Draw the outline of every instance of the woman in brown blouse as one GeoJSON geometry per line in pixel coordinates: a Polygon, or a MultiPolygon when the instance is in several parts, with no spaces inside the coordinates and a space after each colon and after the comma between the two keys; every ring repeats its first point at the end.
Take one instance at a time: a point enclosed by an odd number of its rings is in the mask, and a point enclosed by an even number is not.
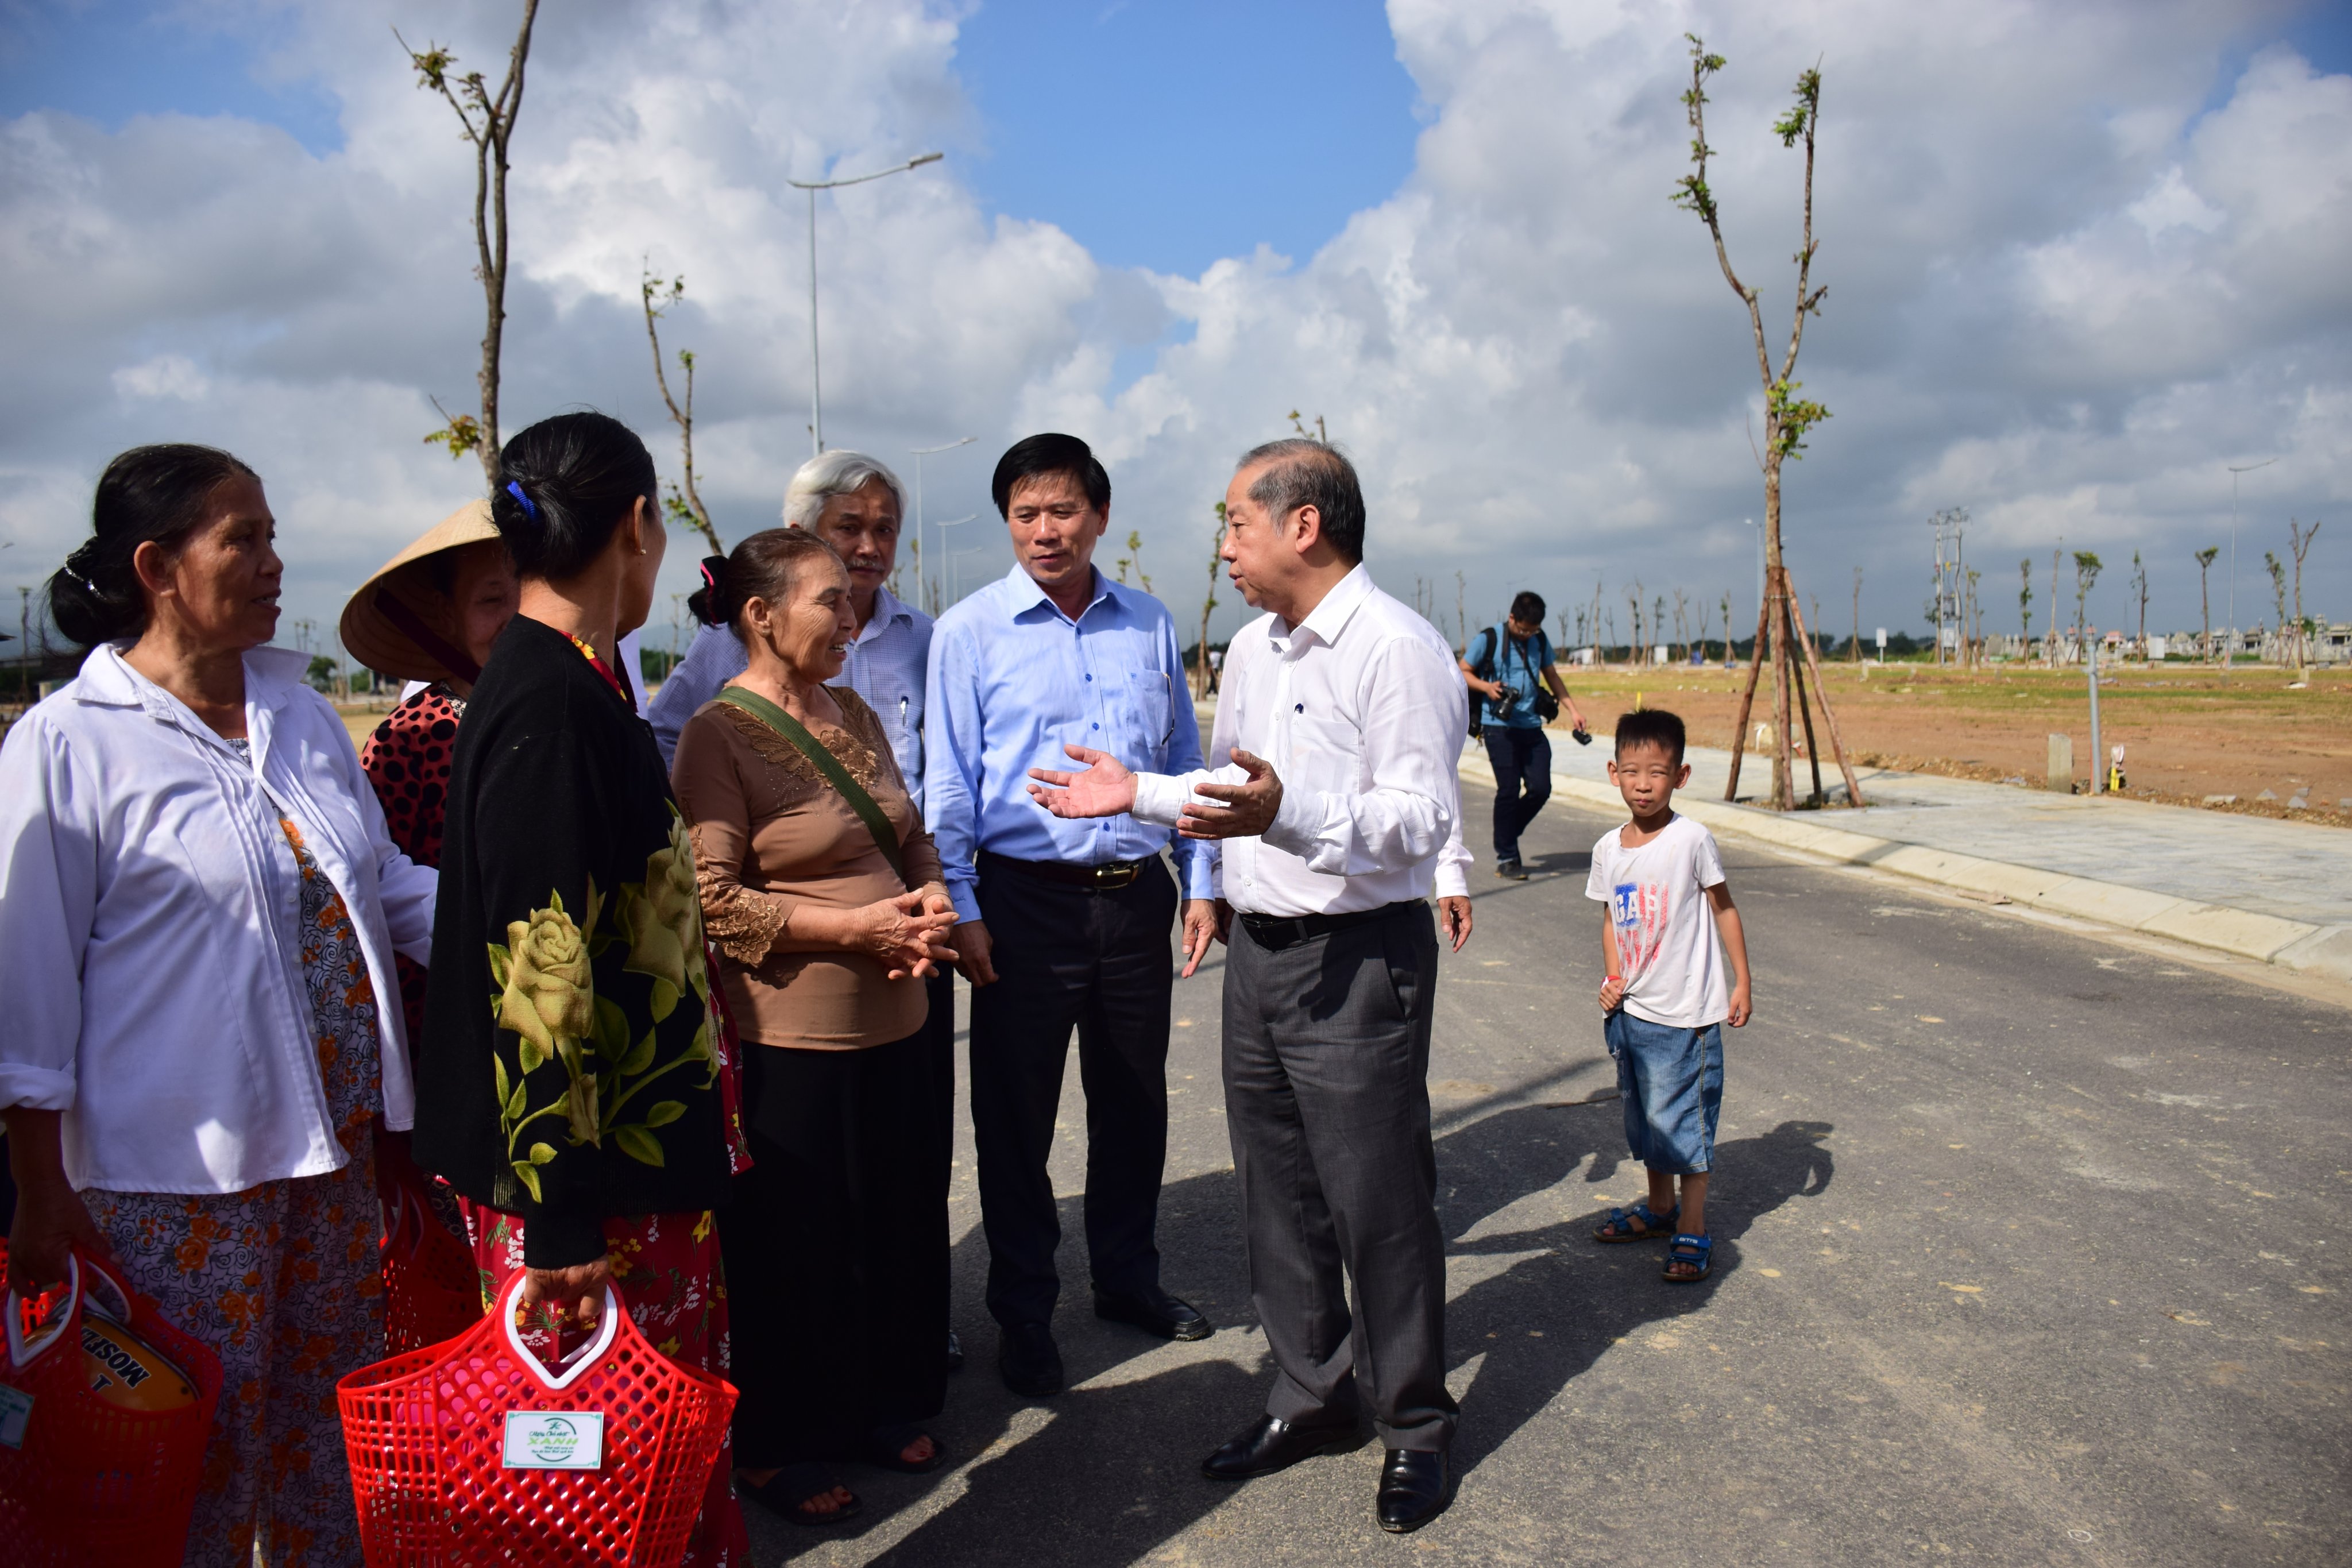
{"type": "Polygon", "coordinates": [[[838,678],[855,629],[846,571],[829,545],[788,528],[751,535],[713,574],[711,608],[747,647],[749,669],[684,726],[673,766],[674,788],[689,825],[706,927],[721,953],[725,996],[745,1042],[744,1113],[754,1158],[719,1223],[735,1326],[736,1457],[741,1490],[798,1523],[832,1523],[852,1517],[859,1504],[824,1466],[839,1459],[927,1472],[944,1457],[923,1426],[943,1407],[949,1277],[948,1218],[934,1184],[924,1184],[937,1077],[920,1060],[928,975],[954,955],[943,941],[956,920],[932,846],[877,716],[838,678]]]}

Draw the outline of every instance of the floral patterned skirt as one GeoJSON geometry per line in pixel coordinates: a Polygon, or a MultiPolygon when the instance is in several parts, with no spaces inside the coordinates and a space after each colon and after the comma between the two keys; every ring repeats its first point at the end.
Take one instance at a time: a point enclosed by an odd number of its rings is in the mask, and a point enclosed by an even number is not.
{"type": "MultiPolygon", "coordinates": [[[[683,1365],[725,1377],[730,1365],[727,1294],[713,1215],[708,1211],[614,1217],[604,1224],[616,1291],[639,1331],[663,1353],[683,1365]]],[[[732,1486],[733,1454],[730,1432],[715,1462],[701,1515],[683,1562],[685,1568],[749,1568],[750,1542],[732,1486]]],[[[524,1267],[524,1221],[517,1215],[460,1200],[488,1309],[494,1310],[516,1273],[524,1267]]],[[[551,1363],[567,1350],[542,1309],[519,1335],[526,1346],[551,1363]]]]}
{"type": "Polygon", "coordinates": [[[381,1226],[372,1161],[362,1151],[341,1170],[322,1176],[280,1180],[232,1194],[164,1194],[88,1191],[83,1197],[131,1285],[158,1300],[169,1321],[214,1349],[226,1376],[184,1561],[188,1568],[249,1568],[255,1560],[289,1568],[357,1568],[362,1560],[335,1391],[339,1377],[383,1356],[383,1300],[377,1249],[381,1226]]]}

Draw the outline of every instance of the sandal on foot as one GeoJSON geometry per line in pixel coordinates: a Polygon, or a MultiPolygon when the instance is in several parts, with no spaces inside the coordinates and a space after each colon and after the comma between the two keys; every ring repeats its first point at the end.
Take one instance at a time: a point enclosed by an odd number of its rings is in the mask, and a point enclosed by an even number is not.
{"type": "Polygon", "coordinates": [[[1676,1234],[1670,1239],[1663,1278],[1672,1283],[1696,1283],[1707,1278],[1711,1266],[1711,1239],[1705,1235],[1676,1234]],[[1675,1273],[1676,1265],[1693,1269],[1688,1273],[1675,1273]]]}
{"type": "Polygon", "coordinates": [[[1669,1235],[1679,1212],[1678,1204],[1662,1215],[1654,1213],[1645,1202],[1629,1208],[1612,1207],[1603,1225],[1593,1233],[1594,1241],[1603,1243],[1618,1243],[1662,1238],[1669,1235]]]}
{"type": "Polygon", "coordinates": [[[905,1474],[926,1474],[941,1468],[947,1458],[942,1445],[919,1423],[905,1423],[880,1427],[871,1433],[853,1457],[854,1461],[905,1474]],[[919,1437],[931,1436],[932,1453],[929,1458],[920,1462],[906,1460],[903,1451],[919,1437]]]}
{"type": "Polygon", "coordinates": [[[851,1492],[849,1501],[830,1511],[819,1512],[807,1509],[807,1503],[839,1488],[839,1481],[827,1466],[813,1461],[782,1465],[768,1481],[755,1485],[737,1476],[736,1490],[793,1523],[812,1528],[842,1524],[862,1512],[862,1500],[851,1492]]]}

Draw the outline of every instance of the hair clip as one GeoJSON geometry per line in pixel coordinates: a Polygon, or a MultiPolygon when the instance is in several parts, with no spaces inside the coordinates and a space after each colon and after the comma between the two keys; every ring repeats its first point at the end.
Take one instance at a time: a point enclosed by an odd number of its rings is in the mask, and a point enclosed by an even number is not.
{"type": "Polygon", "coordinates": [[[532,522],[541,521],[538,510],[518,481],[509,480],[504,488],[519,503],[532,522]]]}

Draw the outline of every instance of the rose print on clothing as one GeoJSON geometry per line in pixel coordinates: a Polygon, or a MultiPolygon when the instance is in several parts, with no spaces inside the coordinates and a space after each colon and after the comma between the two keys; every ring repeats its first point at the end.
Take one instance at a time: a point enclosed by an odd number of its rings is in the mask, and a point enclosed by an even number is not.
{"type": "Polygon", "coordinates": [[[543,1202],[541,1170],[559,1159],[558,1146],[543,1140],[525,1143],[524,1130],[543,1118],[562,1116],[570,1144],[603,1147],[607,1136],[629,1158],[656,1168],[667,1164],[659,1130],[685,1117],[688,1107],[678,1100],[644,1098],[654,1082],[682,1068],[701,1064],[705,1090],[716,1080],[720,1054],[714,1048],[708,966],[691,849],[683,821],[673,805],[671,832],[664,847],[647,857],[646,882],[623,884],[613,898],[617,931],[599,930],[603,900],[591,882],[584,922],[574,922],[557,890],[526,920],[508,923],[509,944],[488,944],[499,1026],[515,1033],[517,1072],[510,1075],[502,1053],[493,1054],[493,1077],[514,1182],[536,1202],[543,1202]],[[618,944],[626,947],[620,972],[650,977],[649,1019],[640,1035],[625,1008],[595,988],[593,965],[618,944]],[[689,994],[702,1004],[702,1018],[693,1036],[669,1060],[656,1064],[656,1029],[689,994]],[[536,1104],[530,1079],[552,1063],[565,1074],[562,1092],[536,1104]]]}
{"type": "Polygon", "coordinates": [[[630,947],[625,971],[649,975],[656,980],[651,1009],[656,1022],[665,1020],[689,986],[698,999],[707,999],[709,986],[702,949],[700,910],[691,846],[682,816],[672,805],[672,825],[667,846],[647,858],[646,882],[623,886],[617,919],[630,947]]]}

